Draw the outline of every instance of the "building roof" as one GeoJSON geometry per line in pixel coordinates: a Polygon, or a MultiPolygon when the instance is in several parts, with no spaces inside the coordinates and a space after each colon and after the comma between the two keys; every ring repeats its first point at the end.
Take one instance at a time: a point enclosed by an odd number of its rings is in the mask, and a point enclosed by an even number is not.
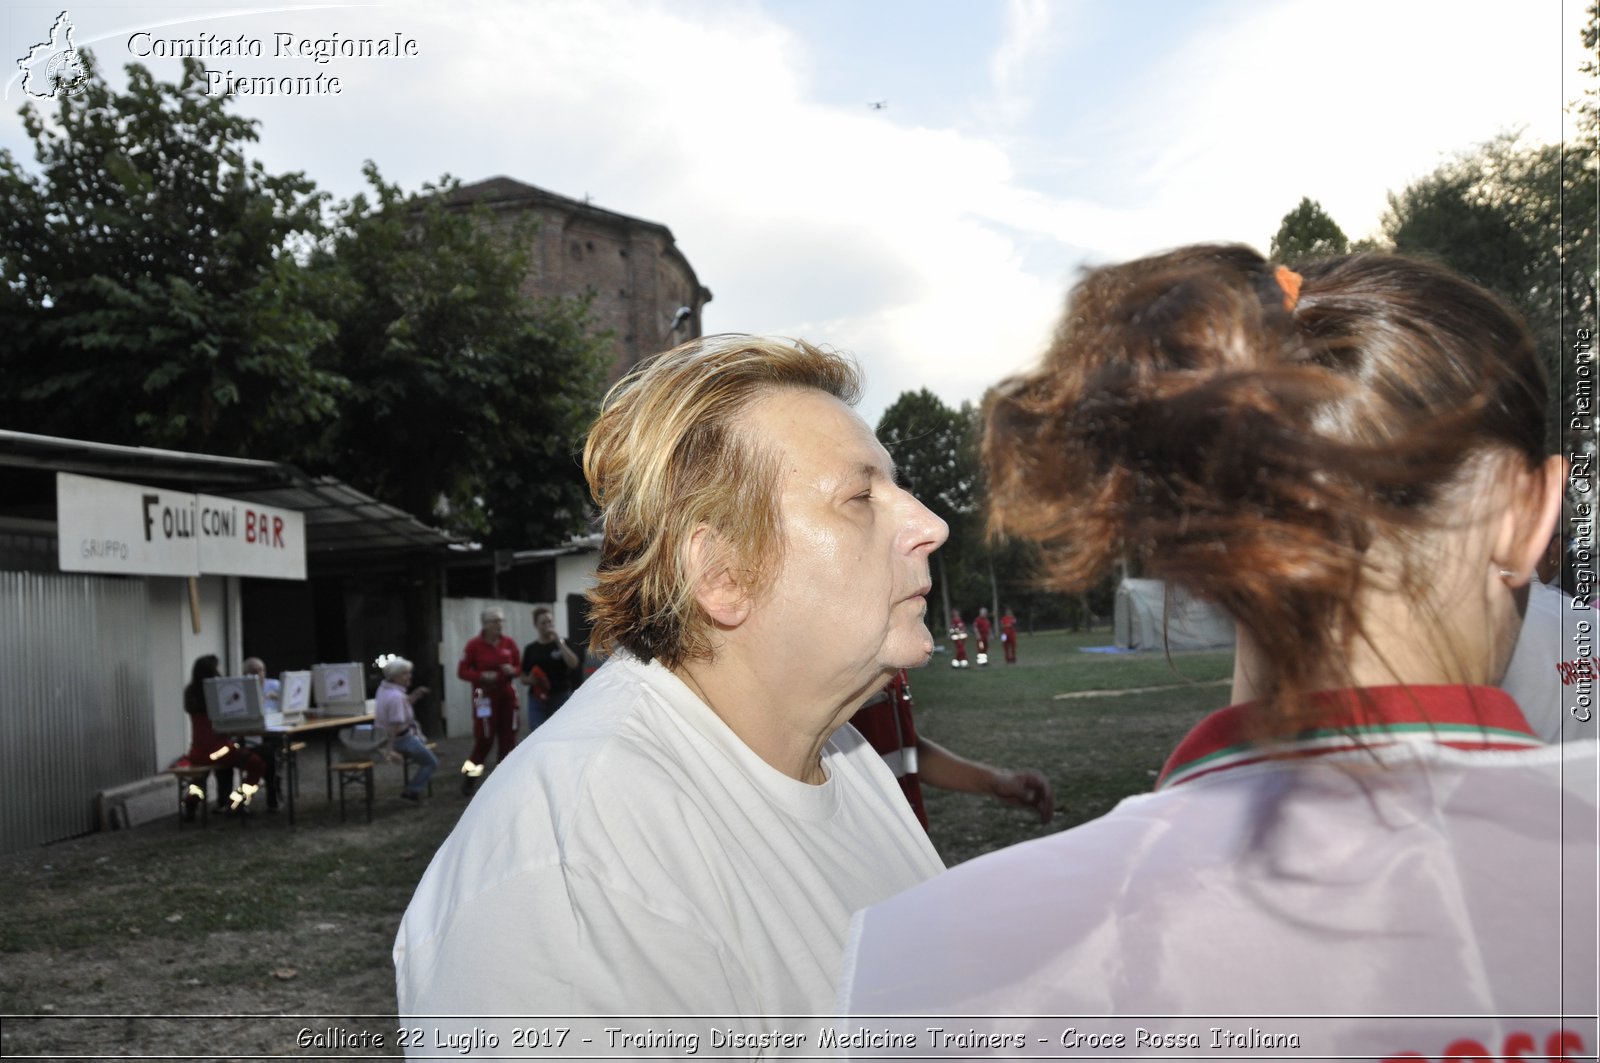
{"type": "Polygon", "coordinates": [[[487,206],[545,206],[591,217],[597,221],[618,225],[642,227],[655,230],[664,235],[669,244],[675,241],[669,228],[663,224],[600,208],[585,200],[572,199],[505,176],[497,176],[458,187],[447,199],[450,204],[463,206],[481,203],[487,206]]]}
{"type": "MultiPolygon", "coordinates": [[[[461,540],[330,476],[313,477],[286,463],[102,443],[0,430],[0,470],[11,469],[76,473],[198,493],[213,494],[304,513],[308,556],[443,549],[461,540]]],[[[0,503],[0,513],[7,512],[9,499],[0,503]]]]}
{"type": "Polygon", "coordinates": [[[620,228],[640,228],[657,232],[664,240],[665,252],[675,257],[688,273],[698,291],[701,302],[711,302],[712,292],[699,282],[697,274],[676,242],[671,230],[664,224],[594,206],[591,202],[571,198],[501,175],[460,186],[446,198],[451,206],[466,207],[481,204],[493,210],[509,210],[545,208],[588,219],[599,224],[620,228]]]}

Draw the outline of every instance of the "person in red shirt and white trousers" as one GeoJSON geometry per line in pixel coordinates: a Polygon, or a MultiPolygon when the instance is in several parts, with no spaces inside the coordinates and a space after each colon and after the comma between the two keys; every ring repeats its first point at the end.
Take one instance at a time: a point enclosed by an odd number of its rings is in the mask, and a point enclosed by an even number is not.
{"type": "Polygon", "coordinates": [[[950,665],[954,668],[967,668],[969,664],[967,657],[965,641],[969,637],[959,610],[952,610],[949,634],[953,647],[953,658],[950,665]]]}
{"type": "Polygon", "coordinates": [[[457,669],[458,677],[473,684],[473,747],[462,767],[464,795],[470,796],[484,770],[490,748],[498,741],[497,762],[503,762],[516,743],[518,701],[513,681],[520,673],[521,656],[515,641],[503,635],[504,611],[497,607],[488,607],[481,614],[482,632],[468,641],[457,669]]]}

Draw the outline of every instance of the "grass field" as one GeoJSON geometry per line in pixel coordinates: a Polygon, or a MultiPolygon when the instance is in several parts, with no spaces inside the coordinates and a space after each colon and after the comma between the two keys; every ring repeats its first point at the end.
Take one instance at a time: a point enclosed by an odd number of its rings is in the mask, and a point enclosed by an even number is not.
{"type": "Polygon", "coordinates": [[[1058,803],[1055,822],[1042,828],[1032,813],[968,795],[924,788],[932,838],[947,864],[955,864],[994,849],[1069,827],[1104,814],[1124,797],[1149,790],[1168,753],[1202,715],[1227,703],[1232,652],[1161,654],[1112,655],[1080,652],[1080,647],[1109,644],[1109,632],[1081,634],[1047,632],[1019,637],[1018,664],[1007,666],[997,652],[986,668],[951,669],[948,657],[936,656],[933,664],[911,675],[919,732],[962,755],[1003,767],[1039,769],[1050,778],[1058,803]]]}
{"type": "MultiPolygon", "coordinates": [[[[320,753],[304,763],[300,826],[290,829],[282,816],[255,815],[247,826],[214,815],[209,828],[177,830],[175,814],[130,830],[95,835],[1,856],[0,965],[0,1055],[152,1054],[228,1058],[296,1052],[287,1039],[325,1015],[328,1024],[356,1030],[390,1027],[395,1004],[390,949],[399,919],[428,861],[465,806],[453,774],[469,743],[460,737],[440,741],[442,768],[435,798],[418,809],[398,799],[399,767],[380,765],[376,821],[368,826],[358,810],[343,824],[324,796],[320,753]]],[[[1019,664],[952,671],[945,656],[912,676],[921,730],[958,753],[998,765],[1037,768],[1049,775],[1057,795],[1058,819],[1042,828],[1031,813],[968,795],[928,791],[932,838],[948,864],[1098,817],[1128,795],[1148,790],[1167,753],[1198,717],[1226,701],[1231,654],[1107,656],[1077,649],[1110,641],[1104,633],[1023,635],[1019,664]]]]}

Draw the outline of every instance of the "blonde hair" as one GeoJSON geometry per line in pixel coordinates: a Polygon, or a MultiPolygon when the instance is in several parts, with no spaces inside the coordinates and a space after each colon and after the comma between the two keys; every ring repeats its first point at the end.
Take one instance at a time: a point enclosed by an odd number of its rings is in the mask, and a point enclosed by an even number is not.
{"type": "Polygon", "coordinates": [[[702,572],[726,566],[746,589],[760,586],[783,554],[777,501],[778,468],[761,441],[750,434],[741,419],[755,402],[777,390],[811,388],[853,405],[859,393],[859,375],[852,361],[804,342],[722,334],[689,342],[642,363],[611,390],[589,435],[584,452],[584,474],[605,526],[596,586],[589,591],[593,622],[592,645],[607,648],[619,644],[645,661],[656,657],[669,667],[710,655],[709,622],[696,603],[695,590],[702,572]],[[698,569],[690,571],[688,543],[701,526],[716,534],[698,569]]]}

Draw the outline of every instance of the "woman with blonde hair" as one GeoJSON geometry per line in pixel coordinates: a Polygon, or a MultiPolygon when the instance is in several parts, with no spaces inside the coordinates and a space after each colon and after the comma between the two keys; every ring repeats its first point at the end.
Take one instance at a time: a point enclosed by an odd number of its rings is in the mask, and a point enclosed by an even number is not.
{"type": "MultiPolygon", "coordinates": [[[[1123,557],[1227,611],[1239,631],[1231,706],[1205,717],[1170,757],[1153,794],[1130,798],[1101,820],[963,865],[860,916],[841,995],[846,1014],[1233,1016],[1226,1020],[1076,1023],[1074,1037],[1124,1036],[1126,1051],[1284,1048],[1341,1058],[1594,1052],[1596,745],[1541,746],[1513,701],[1495,688],[1512,653],[1533,568],[1561,508],[1565,464],[1546,450],[1542,369],[1523,323],[1490,294],[1440,267],[1384,254],[1325,259],[1291,271],[1239,246],[1198,246],[1091,272],[1075,289],[1042,367],[1002,386],[988,409],[987,453],[997,529],[1043,542],[1056,588],[1082,589],[1123,557]]],[[[1058,1042],[1064,1024],[1009,1020],[995,1025],[1058,1042]]]]}
{"type": "Polygon", "coordinates": [[[701,340],[660,355],[613,389],[590,433],[583,465],[605,528],[592,606],[593,642],[617,651],[489,780],[435,858],[406,913],[395,948],[401,1015],[704,1015],[739,1036],[721,1047],[759,1051],[816,1028],[809,1015],[829,1011],[851,912],[935,874],[943,867],[881,758],[845,722],[901,668],[924,664],[933,650],[925,615],[929,555],[946,537],[945,524],[896,484],[890,458],[852,408],[858,377],[849,361],[806,344],[730,336],[701,340]]]}

